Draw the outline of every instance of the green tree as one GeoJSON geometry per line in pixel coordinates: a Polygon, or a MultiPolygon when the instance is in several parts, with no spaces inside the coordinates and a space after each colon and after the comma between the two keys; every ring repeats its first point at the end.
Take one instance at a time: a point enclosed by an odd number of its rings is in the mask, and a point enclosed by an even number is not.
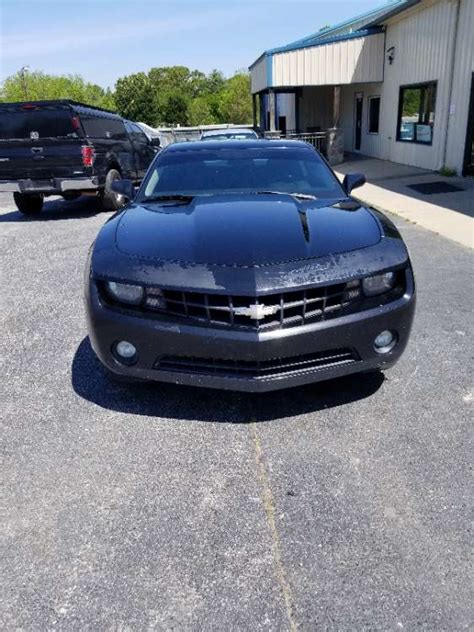
{"type": "Polygon", "coordinates": [[[114,103],[111,91],[92,83],[85,82],[80,75],[50,75],[37,70],[23,74],[19,72],[7,78],[0,87],[0,100],[4,102],[13,101],[61,99],[71,99],[102,107],[114,109],[114,103]]]}
{"type": "Polygon", "coordinates": [[[215,103],[216,99],[210,99],[208,95],[202,95],[197,97],[190,102],[188,110],[189,116],[189,123],[191,126],[208,125],[218,123],[219,119],[215,112],[215,103]]]}
{"type": "Polygon", "coordinates": [[[224,88],[226,81],[221,71],[215,69],[206,77],[202,87],[202,93],[216,95],[224,88]]]}
{"type": "Polygon", "coordinates": [[[238,124],[246,124],[251,123],[253,114],[251,93],[250,88],[250,77],[248,73],[240,72],[228,80],[220,94],[219,105],[220,115],[222,122],[238,124]]]}
{"type": "Polygon", "coordinates": [[[179,125],[184,126],[188,124],[188,101],[186,97],[178,93],[172,93],[167,95],[161,109],[162,120],[166,125],[175,126],[179,125]]]}
{"type": "Polygon", "coordinates": [[[150,80],[144,72],[140,72],[118,79],[115,86],[114,100],[118,111],[124,117],[146,123],[152,126],[156,125],[157,113],[157,108],[150,80]]]}

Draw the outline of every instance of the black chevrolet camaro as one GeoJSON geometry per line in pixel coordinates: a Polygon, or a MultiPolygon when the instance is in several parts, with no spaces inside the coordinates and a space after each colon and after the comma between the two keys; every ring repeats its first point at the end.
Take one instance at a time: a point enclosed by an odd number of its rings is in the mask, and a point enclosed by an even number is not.
{"type": "Polygon", "coordinates": [[[113,183],[115,191],[131,201],[102,227],[91,249],[87,264],[85,293],[90,340],[96,355],[110,371],[123,377],[249,391],[268,391],[359,372],[387,369],[397,361],[406,347],[415,309],[414,277],[406,246],[392,222],[376,210],[362,206],[349,196],[351,189],[365,182],[362,175],[349,175],[341,185],[328,165],[311,146],[303,142],[254,140],[171,144],[156,157],[136,195],[131,183],[124,180],[113,183]]]}

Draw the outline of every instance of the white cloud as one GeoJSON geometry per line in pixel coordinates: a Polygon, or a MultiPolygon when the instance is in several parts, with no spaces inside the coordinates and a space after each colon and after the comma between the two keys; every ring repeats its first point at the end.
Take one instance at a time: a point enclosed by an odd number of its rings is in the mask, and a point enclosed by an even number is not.
{"type": "Polygon", "coordinates": [[[44,33],[39,39],[37,31],[24,32],[20,35],[2,35],[2,59],[20,58],[24,60],[31,60],[36,56],[43,56],[73,50],[88,50],[100,47],[108,42],[124,40],[136,40],[126,44],[142,45],[144,37],[165,37],[169,34],[202,29],[212,23],[224,24],[230,22],[234,23],[249,13],[250,8],[242,10],[217,10],[170,19],[150,19],[145,14],[140,21],[118,25],[113,24],[113,19],[109,25],[98,24],[93,27],[69,23],[59,30],[55,30],[44,33]]]}

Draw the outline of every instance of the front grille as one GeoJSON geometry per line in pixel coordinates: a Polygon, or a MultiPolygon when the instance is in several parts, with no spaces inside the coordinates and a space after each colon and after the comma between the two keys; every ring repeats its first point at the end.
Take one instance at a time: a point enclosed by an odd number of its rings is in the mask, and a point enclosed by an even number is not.
{"type": "Polygon", "coordinates": [[[329,351],[293,357],[249,361],[241,360],[228,360],[175,356],[165,356],[158,358],[154,366],[155,369],[174,372],[229,377],[254,378],[270,378],[274,376],[285,375],[311,370],[319,370],[356,363],[359,359],[356,352],[350,349],[338,349],[329,351]]]}
{"type": "Polygon", "coordinates": [[[248,296],[237,296],[166,290],[157,290],[147,287],[144,305],[145,310],[202,322],[208,325],[220,325],[235,328],[258,330],[292,327],[328,319],[347,313],[360,297],[359,281],[355,281],[353,285],[341,284],[256,297],[248,296]]]}

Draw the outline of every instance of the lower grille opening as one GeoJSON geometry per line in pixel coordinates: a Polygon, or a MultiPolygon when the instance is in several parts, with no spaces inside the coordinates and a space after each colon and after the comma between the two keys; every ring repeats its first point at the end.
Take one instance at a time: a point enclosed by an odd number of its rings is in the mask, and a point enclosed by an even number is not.
{"type": "Polygon", "coordinates": [[[337,349],[329,351],[292,357],[248,361],[244,360],[227,360],[180,356],[161,356],[155,363],[154,368],[158,370],[206,375],[214,375],[224,377],[259,378],[267,378],[310,370],[318,370],[355,363],[360,359],[355,351],[350,349],[337,349]]]}

